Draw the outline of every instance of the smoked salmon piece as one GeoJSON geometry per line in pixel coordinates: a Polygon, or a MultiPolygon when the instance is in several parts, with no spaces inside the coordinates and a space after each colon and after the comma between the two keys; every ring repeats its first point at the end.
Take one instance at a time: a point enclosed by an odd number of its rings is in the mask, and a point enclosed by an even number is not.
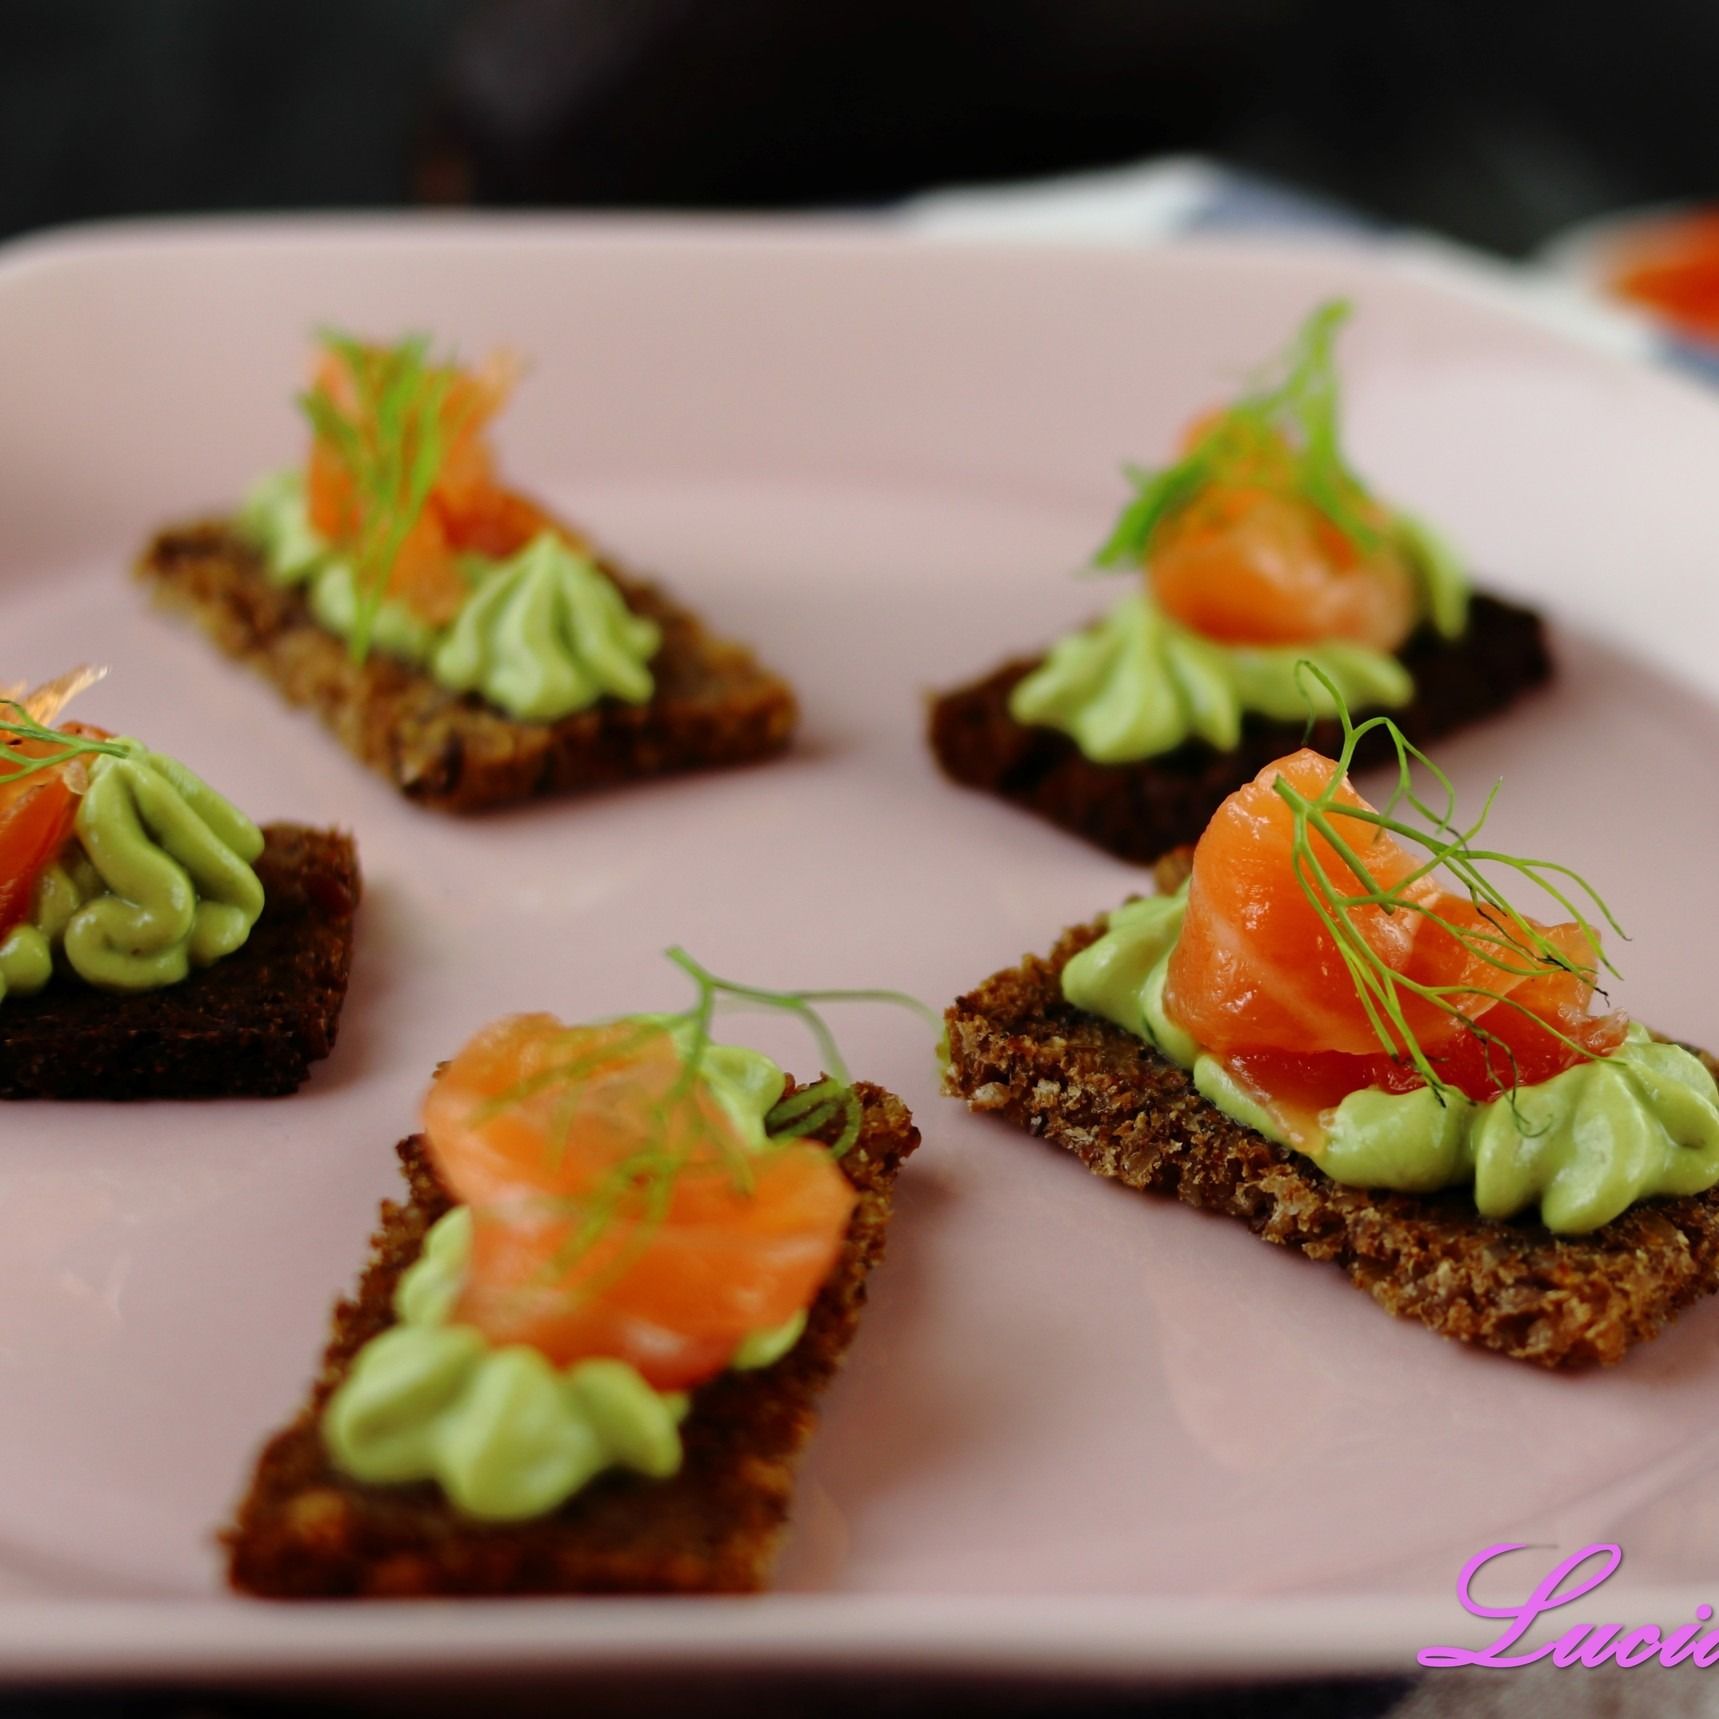
{"type": "MultiPolygon", "coordinates": [[[[1325,793],[1341,767],[1305,748],[1271,766],[1224,802],[1194,850],[1185,922],[1170,960],[1163,999],[1168,1013],[1260,1096],[1309,1115],[1365,1085],[1402,1091],[1423,1083],[1398,1042],[1390,1055],[1381,1043],[1338,942],[1296,871],[1294,811],[1274,787],[1280,778],[1310,801],[1325,793]]],[[[1341,912],[1382,966],[1438,993],[1439,1001],[1398,990],[1404,1018],[1438,1077],[1477,1098],[1550,1077],[1582,1056],[1565,1038],[1600,1055],[1622,1041],[1622,1018],[1590,1016],[1599,951],[1594,935],[1575,921],[1548,926],[1527,920],[1568,965],[1547,959],[1508,917],[1419,874],[1425,861],[1387,832],[1340,811],[1372,809],[1344,779],[1334,788],[1331,827],[1346,854],[1316,831],[1308,830],[1308,855],[1335,897],[1389,896],[1391,901],[1344,906],[1341,912]]]]}
{"type": "MultiPolygon", "coordinates": [[[[41,873],[56,859],[73,834],[87,761],[79,755],[51,768],[19,776],[7,761],[50,757],[56,749],[52,741],[0,731],[0,940],[29,916],[35,884],[41,873]]],[[[66,723],[63,733],[95,739],[111,739],[106,731],[84,724],[66,723]]],[[[8,720],[13,701],[0,699],[0,721],[8,720]]],[[[27,703],[15,707],[27,711],[27,703]]]]}
{"type": "Polygon", "coordinates": [[[560,1365],[596,1355],[627,1360],[658,1389],[686,1389],[722,1371],[745,1336],[781,1325],[808,1306],[836,1261],[854,1202],[851,1186],[825,1148],[796,1140],[758,1148],[703,1080],[689,1079],[677,1040],[661,1025],[636,1020],[570,1029],[546,1014],[507,1017],[485,1029],[443,1070],[425,1102],[424,1129],[431,1158],[447,1190],[473,1209],[473,1250],[455,1319],[478,1326],[494,1343],[529,1343],[560,1365]]]}
{"type": "MultiPolygon", "coordinates": [[[[548,525],[547,514],[536,504],[508,490],[500,481],[486,431],[516,384],[521,366],[511,354],[497,354],[473,370],[434,369],[426,374],[442,391],[437,417],[442,442],[440,463],[422,509],[401,543],[388,580],[387,596],[403,602],[430,625],[447,625],[457,616],[471,590],[459,558],[472,552],[502,560],[516,552],[548,525]]],[[[307,467],[307,503],[312,527],[335,544],[351,543],[367,530],[369,501],[356,482],[347,450],[320,434],[314,438],[307,467]]],[[[362,349],[361,363],[370,366],[362,389],[344,352],[328,351],[319,362],[311,386],[373,447],[378,428],[368,407],[391,355],[385,348],[362,349]]]]}
{"type": "Polygon", "coordinates": [[[1148,582],[1161,609],[1191,629],[1223,642],[1240,645],[1289,645],[1341,638],[1392,653],[1415,626],[1417,598],[1414,578],[1402,555],[1388,544],[1364,554],[1313,506],[1283,494],[1250,486],[1213,487],[1166,524],[1157,536],[1149,563],[1148,582]]]}
{"type": "MultiPolygon", "coordinates": [[[[1389,512],[1358,489],[1350,499],[1351,510],[1370,529],[1364,546],[1340,528],[1314,502],[1294,491],[1291,452],[1279,434],[1267,433],[1250,439],[1246,453],[1207,482],[1157,528],[1146,548],[1147,582],[1160,608],[1190,629],[1231,644],[1282,645],[1342,639],[1393,652],[1415,627],[1418,599],[1416,578],[1391,533],[1389,512]]],[[[1184,441],[1184,454],[1194,451],[1224,415],[1214,413],[1196,421],[1184,441]]]]}
{"type": "Polygon", "coordinates": [[[0,940],[29,916],[35,882],[71,837],[79,802],[61,770],[41,771],[8,785],[3,760],[5,752],[21,751],[25,743],[13,739],[0,748],[0,940]]]}
{"type": "MultiPolygon", "coordinates": [[[[1324,793],[1338,767],[1332,760],[1305,749],[1269,767],[1223,802],[1194,850],[1186,919],[1168,971],[1166,1007],[1204,1046],[1220,1052],[1243,1049],[1322,1050],[1369,1054],[1379,1048],[1338,947],[1296,878],[1293,861],[1294,814],[1272,785],[1280,774],[1308,799],[1324,793]]],[[[1390,837],[1361,823],[1338,820],[1347,845],[1381,890],[1402,886],[1419,862],[1390,837]]],[[[1413,913],[1366,907],[1354,910],[1355,924],[1387,964],[1401,969],[1409,959],[1420,922],[1413,913]]],[[[1317,833],[1311,851],[1327,879],[1343,894],[1362,890],[1361,878],[1317,833]]],[[[1337,805],[1372,809],[1344,782],[1336,791],[1337,805]]],[[[1418,899],[1434,893],[1424,883],[1412,889],[1418,899]]]]}

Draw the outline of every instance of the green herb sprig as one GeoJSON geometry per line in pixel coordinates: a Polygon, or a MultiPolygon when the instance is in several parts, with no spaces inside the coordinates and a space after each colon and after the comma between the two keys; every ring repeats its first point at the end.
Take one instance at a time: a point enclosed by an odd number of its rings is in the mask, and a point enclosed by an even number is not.
{"type": "Polygon", "coordinates": [[[357,603],[348,647],[354,661],[363,663],[371,647],[376,621],[404,543],[419,520],[442,468],[451,427],[444,422],[444,410],[455,373],[452,360],[432,361],[428,336],[410,335],[391,348],[374,348],[335,329],[322,329],[317,338],[340,363],[350,380],[357,406],[347,414],[326,391],[313,387],[296,398],[317,437],[331,448],[348,473],[358,505],[357,533],[350,550],[357,603]]]}
{"type": "MultiPolygon", "coordinates": [[[[1470,983],[1429,985],[1393,969],[1372,946],[1355,916],[1361,909],[1417,914],[1459,942],[1467,952],[1502,974],[1526,980],[1560,970],[1592,982],[1601,968],[1617,973],[1601,950],[1599,931],[1577,902],[1584,899],[1620,938],[1626,935],[1599,893],[1569,866],[1476,847],[1501,785],[1494,783],[1477,818],[1466,829],[1455,826],[1456,792],[1449,778],[1384,715],[1355,724],[1335,683],[1314,663],[1302,661],[1296,671],[1322,683],[1342,723],[1344,742],[1326,785],[1317,795],[1306,796],[1281,774],[1271,784],[1293,815],[1292,855],[1296,879],[1342,957],[1375,1036],[1387,1054],[1412,1066],[1443,1105],[1450,1092],[1406,1017],[1407,1001],[1415,999],[1452,1018],[1483,1045],[1488,1074],[1514,1105],[1519,1082],[1516,1055],[1464,1005],[1479,997],[1536,1021],[1566,1047],[1587,1059],[1598,1055],[1536,1014],[1511,993],[1470,983]],[[1577,924],[1596,960],[1577,964],[1526,919],[1491,879],[1489,867],[1509,871],[1535,885],[1577,924]],[[1396,755],[1397,779],[1382,810],[1345,804],[1338,797],[1360,742],[1377,729],[1388,735],[1396,755]],[[1351,838],[1338,826],[1343,820],[1375,834],[1383,831],[1427,851],[1423,862],[1390,887],[1379,883],[1351,838]],[[1484,928],[1458,924],[1413,893],[1418,884],[1441,866],[1462,886],[1479,912],[1484,928]],[[1313,850],[1312,836],[1320,836],[1357,881],[1352,893],[1335,884],[1313,850]],[[1415,764],[1432,776],[1443,804],[1429,804],[1414,787],[1415,764]],[[1510,1078],[1504,1081],[1494,1059],[1508,1063],[1510,1078]],[[1399,816],[1399,807],[1415,814],[1416,823],[1399,816]]],[[[1311,710],[1317,706],[1308,686],[1302,685],[1311,710]]]]}
{"type": "Polygon", "coordinates": [[[19,699],[0,698],[0,786],[7,786],[42,772],[54,770],[74,759],[87,755],[127,756],[130,749],[124,742],[65,733],[40,722],[19,699]],[[17,742],[31,742],[49,749],[33,755],[24,754],[17,742]]]}
{"type": "Polygon", "coordinates": [[[1334,358],[1335,336],[1353,308],[1346,300],[1328,300],[1308,316],[1285,356],[1258,378],[1248,392],[1217,416],[1182,460],[1161,469],[1123,468],[1137,491],[1093,559],[1099,568],[1138,568],[1158,530],[1211,484],[1243,472],[1254,487],[1280,487],[1283,492],[1311,504],[1360,552],[1376,547],[1382,535],[1363,509],[1369,493],[1343,457],[1339,423],[1339,386],[1334,358]],[[1287,461],[1285,475],[1276,481],[1267,473],[1287,461]]]}
{"type": "Polygon", "coordinates": [[[674,1080],[651,1108],[645,1137],[575,1199],[546,1202],[579,1220],[546,1269],[550,1278],[565,1277],[625,1212],[636,1220],[626,1248],[582,1291],[591,1295],[623,1273],[667,1217],[676,1185],[695,1163],[725,1175],[738,1193],[752,1191],[758,1157],[714,1121],[698,1090],[713,1043],[712,1029],[720,1000],[786,1013],[802,1021],[817,1047],[824,1071],[820,1079],[785,1096],[768,1112],[763,1125],[770,1148],[833,1134],[824,1144],[832,1157],[840,1158],[856,1144],[863,1124],[862,1105],[820,1004],[878,1001],[910,1008],[936,1025],[935,1014],[906,993],[876,989],[772,991],[717,977],[677,945],[666,957],[693,981],[696,996],[690,1007],[674,1015],[622,1017],[623,1036],[586,1045],[581,1027],[567,1029],[569,1056],[486,1101],[472,1116],[478,1125],[529,1100],[555,1094],[549,1126],[551,1161],[559,1164],[577,1127],[584,1083],[602,1068],[667,1038],[680,1061],[674,1080]]]}

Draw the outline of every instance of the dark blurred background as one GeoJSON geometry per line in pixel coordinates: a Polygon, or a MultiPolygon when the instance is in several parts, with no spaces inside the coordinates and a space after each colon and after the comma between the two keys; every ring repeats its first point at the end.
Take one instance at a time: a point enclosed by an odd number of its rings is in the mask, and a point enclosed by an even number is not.
{"type": "Polygon", "coordinates": [[[0,236],[66,220],[161,212],[418,204],[781,208],[878,203],[938,184],[1042,174],[1191,150],[1337,198],[1383,220],[1424,225],[1513,254],[1565,224],[1603,210],[1719,190],[1719,129],[1712,121],[1719,13],[1715,0],[1639,0],[1633,5],[1466,0],[0,0],[0,236]]]}

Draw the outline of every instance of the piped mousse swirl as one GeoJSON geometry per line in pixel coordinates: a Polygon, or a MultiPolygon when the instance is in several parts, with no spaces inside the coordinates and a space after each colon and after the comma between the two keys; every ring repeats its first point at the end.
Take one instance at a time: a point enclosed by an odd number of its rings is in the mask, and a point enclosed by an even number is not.
{"type": "Polygon", "coordinates": [[[172,986],[243,948],[263,911],[266,894],[254,866],[264,847],[263,835],[252,821],[183,764],[134,740],[75,723],[53,728],[61,697],[51,688],[0,698],[0,999],[36,995],[56,978],[122,994],[172,986]]]}

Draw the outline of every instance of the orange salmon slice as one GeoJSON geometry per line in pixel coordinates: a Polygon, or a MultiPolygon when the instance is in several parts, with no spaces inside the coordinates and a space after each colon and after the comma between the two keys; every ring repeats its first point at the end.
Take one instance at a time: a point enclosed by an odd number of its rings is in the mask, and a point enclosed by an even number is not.
{"type": "MultiPolygon", "coordinates": [[[[1157,530],[1147,552],[1147,581],[1158,604],[1172,618],[1209,637],[1233,644],[1286,645],[1339,638],[1393,652],[1414,628],[1418,590],[1411,568],[1389,533],[1390,515],[1380,504],[1358,495],[1354,507],[1378,532],[1378,542],[1359,548],[1313,503],[1289,490],[1290,452],[1280,437],[1270,436],[1237,469],[1211,481],[1157,530]]],[[[1221,413],[1196,420],[1183,444],[1189,453],[1221,413]]]]}
{"type": "MultiPolygon", "coordinates": [[[[1384,1051],[1338,943],[1296,872],[1293,811],[1273,787],[1281,777],[1309,800],[1326,792],[1338,764],[1306,748],[1270,767],[1224,802],[1195,848],[1184,927],[1169,963],[1164,999],[1167,1012],[1264,1099],[1276,1096],[1302,1120],[1364,1085],[1404,1091],[1423,1082],[1405,1056],[1384,1051]]],[[[1439,1078],[1480,1099],[1518,1082],[1537,1082],[1576,1062],[1586,1049],[1602,1055],[1622,1040],[1622,1019],[1589,1015],[1600,949],[1580,924],[1526,922],[1570,963],[1568,968],[1545,961],[1507,918],[1416,874],[1423,862],[1391,834],[1358,819],[1333,815],[1331,825],[1355,864],[1315,830],[1308,833],[1311,860],[1336,895],[1353,897],[1396,890],[1404,906],[1351,906],[1347,916],[1374,956],[1405,979],[1438,990],[1448,1007],[1400,990],[1404,1017],[1439,1078]]],[[[1345,780],[1334,790],[1335,807],[1373,811],[1345,780]]]]}
{"type": "Polygon", "coordinates": [[[629,1361],[658,1389],[684,1389],[721,1371],[745,1336],[780,1325],[808,1306],[836,1261],[856,1196],[824,1148],[800,1141],[753,1148],[707,1085],[686,1079],[680,1050],[667,1030],[638,1020],[569,1029],[547,1014],[510,1017],[483,1030],[442,1072],[425,1100],[424,1125],[432,1159],[449,1191],[474,1209],[473,1253],[455,1318],[479,1327],[495,1343],[530,1343],[560,1365],[599,1354],[629,1361]]]}
{"type": "MultiPolygon", "coordinates": [[[[390,573],[387,594],[433,625],[447,625],[461,611],[470,589],[459,561],[462,555],[476,553],[502,560],[516,552],[550,523],[538,505],[500,483],[486,430],[508,399],[521,371],[516,358],[498,353],[477,369],[450,371],[438,418],[444,447],[436,478],[421,513],[404,538],[390,573]]],[[[366,527],[365,504],[341,451],[321,438],[313,438],[307,469],[307,501],[312,527],[334,543],[348,543],[366,527]]],[[[343,358],[328,352],[317,365],[312,386],[350,419],[360,412],[359,392],[343,358]]],[[[374,434],[374,425],[359,422],[359,435],[374,434]]],[[[384,352],[375,348],[370,357],[380,364],[384,352]]]]}

